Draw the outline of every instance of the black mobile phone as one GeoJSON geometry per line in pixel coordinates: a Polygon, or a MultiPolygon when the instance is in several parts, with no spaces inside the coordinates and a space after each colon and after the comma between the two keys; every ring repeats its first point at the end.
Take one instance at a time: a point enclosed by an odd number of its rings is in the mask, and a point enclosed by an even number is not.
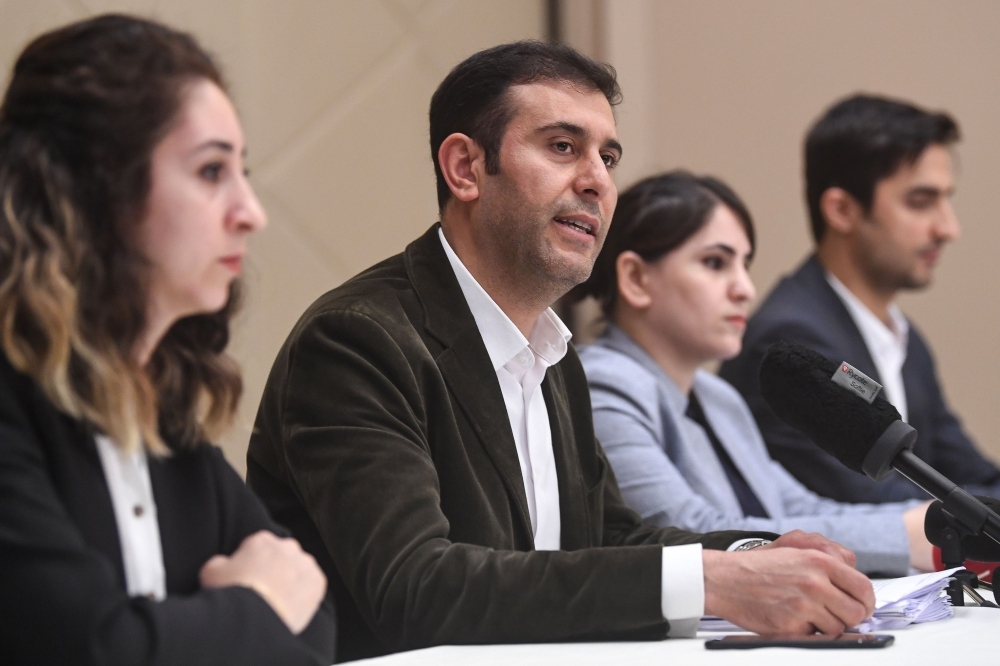
{"type": "Polygon", "coordinates": [[[749,649],[771,647],[784,647],[818,649],[862,649],[883,648],[893,644],[895,638],[891,635],[849,633],[845,633],[835,637],[817,634],[808,636],[776,637],[768,637],[757,635],[732,635],[717,639],[711,639],[705,642],[706,649],[716,650],[727,649],[749,649]]]}

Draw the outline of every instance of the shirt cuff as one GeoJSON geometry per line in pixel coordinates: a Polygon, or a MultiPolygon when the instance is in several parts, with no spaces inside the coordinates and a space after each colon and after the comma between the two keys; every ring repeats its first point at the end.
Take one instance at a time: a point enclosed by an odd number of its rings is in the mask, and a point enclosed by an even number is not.
{"type": "Polygon", "coordinates": [[[704,613],[705,594],[703,565],[701,544],[691,544],[678,546],[664,547],[662,551],[661,590],[661,609],[663,617],[670,623],[669,637],[694,637],[701,617],[704,613]]]}

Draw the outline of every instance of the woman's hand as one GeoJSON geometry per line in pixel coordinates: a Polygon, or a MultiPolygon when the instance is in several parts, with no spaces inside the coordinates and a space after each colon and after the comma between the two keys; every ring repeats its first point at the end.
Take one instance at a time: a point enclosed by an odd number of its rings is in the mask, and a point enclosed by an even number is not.
{"type": "Polygon", "coordinates": [[[904,512],[902,517],[910,548],[910,564],[915,569],[928,572],[934,570],[933,547],[925,535],[924,527],[926,512],[932,502],[928,501],[904,512]]]}
{"type": "Polygon", "coordinates": [[[200,581],[204,588],[219,588],[237,585],[250,588],[259,593],[294,634],[298,634],[308,625],[325,595],[327,580],[313,557],[302,550],[298,542],[291,538],[280,538],[268,531],[260,531],[247,537],[231,556],[217,555],[209,559],[200,571],[200,581]]]}

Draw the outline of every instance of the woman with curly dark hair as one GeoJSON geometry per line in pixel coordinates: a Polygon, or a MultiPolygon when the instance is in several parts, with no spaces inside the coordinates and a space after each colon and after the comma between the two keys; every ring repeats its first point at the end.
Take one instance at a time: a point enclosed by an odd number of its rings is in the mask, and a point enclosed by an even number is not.
{"type": "Polygon", "coordinates": [[[217,449],[207,444],[231,422],[241,393],[240,371],[225,352],[248,235],[264,226],[266,218],[245,176],[243,134],[218,69],[194,39],[155,22],[109,14],[40,35],[20,54],[0,110],[0,663],[79,664],[320,664],[333,660],[332,609],[321,604],[327,582],[313,559],[273,523],[217,449]]]}

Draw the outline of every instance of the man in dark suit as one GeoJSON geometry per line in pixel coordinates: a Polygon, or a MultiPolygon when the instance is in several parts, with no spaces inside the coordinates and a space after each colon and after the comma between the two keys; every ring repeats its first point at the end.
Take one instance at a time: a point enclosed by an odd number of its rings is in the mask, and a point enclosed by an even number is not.
{"type": "Polygon", "coordinates": [[[741,355],[723,365],[719,374],[737,388],[749,403],[772,456],[808,487],[821,494],[844,502],[887,502],[928,496],[898,473],[880,483],[849,470],[774,415],[759,393],[758,371],[761,360],[770,345],[779,340],[798,342],[817,350],[835,362],[849,362],[884,386],[885,396],[919,433],[915,453],[950,479],[978,493],[1000,496],[1000,470],[975,448],[944,400],[930,349],[916,327],[903,316],[894,302],[899,291],[927,287],[943,246],[959,235],[959,225],[950,202],[954,187],[950,147],[958,138],[958,125],[946,114],[928,112],[899,101],[860,95],[840,101],[818,120],[806,138],[806,196],[817,250],[793,274],[782,279],[749,321],[741,355]]]}
{"type": "Polygon", "coordinates": [[[403,252],[361,273],[314,303],[295,326],[275,363],[263,397],[248,454],[248,483],[326,569],[339,613],[339,660],[437,644],[644,639],[692,633],[705,611],[765,632],[838,633],[870,612],[874,599],[869,582],[852,568],[854,554],[816,535],[764,533],[722,532],[704,535],[646,526],[623,502],[613,474],[593,433],[587,382],[565,328],[548,306],[588,275],[602,243],[618,196],[610,172],[621,156],[612,109],[620,95],[613,71],[564,47],[524,41],[474,54],[450,73],[432,98],[430,133],[442,220],[403,252]]]}

